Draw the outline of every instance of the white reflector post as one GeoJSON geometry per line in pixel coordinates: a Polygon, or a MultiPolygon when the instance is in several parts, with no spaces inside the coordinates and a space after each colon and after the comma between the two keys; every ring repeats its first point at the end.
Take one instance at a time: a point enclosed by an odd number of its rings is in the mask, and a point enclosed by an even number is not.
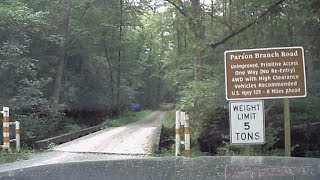
{"type": "Polygon", "coordinates": [[[175,156],[180,156],[181,152],[180,152],[181,136],[181,132],[180,111],[176,111],[175,127],[175,135],[176,133],[175,146],[176,150],[175,152],[175,156]]]}
{"type": "Polygon", "coordinates": [[[185,115],[186,113],[182,111],[180,113],[180,117],[181,125],[184,126],[185,124],[185,115]]]}
{"type": "Polygon", "coordinates": [[[16,137],[16,151],[19,152],[20,152],[20,125],[19,121],[15,121],[15,125],[16,137]]]}
{"type": "Polygon", "coordinates": [[[8,149],[8,150],[10,149],[9,128],[9,108],[7,107],[3,107],[3,149],[8,149]]]}
{"type": "Polygon", "coordinates": [[[186,157],[190,157],[191,156],[190,143],[190,129],[189,118],[189,114],[187,113],[185,113],[185,155],[186,157]]]}

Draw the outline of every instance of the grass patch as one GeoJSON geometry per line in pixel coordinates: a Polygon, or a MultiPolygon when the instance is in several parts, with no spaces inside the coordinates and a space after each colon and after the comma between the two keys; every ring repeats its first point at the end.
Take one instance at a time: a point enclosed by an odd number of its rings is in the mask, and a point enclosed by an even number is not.
{"type": "Polygon", "coordinates": [[[151,114],[152,110],[142,110],[137,112],[129,111],[124,113],[119,117],[115,119],[108,119],[103,123],[107,126],[112,127],[118,127],[123,126],[127,124],[135,122],[141,119],[150,114],[151,114]]]}
{"type": "Polygon", "coordinates": [[[31,150],[29,149],[21,149],[21,152],[19,153],[14,151],[10,153],[9,153],[5,151],[1,151],[0,154],[0,164],[4,163],[8,163],[20,160],[24,160],[28,159],[29,155],[31,152],[31,150]]]}
{"type": "Polygon", "coordinates": [[[175,150],[171,148],[169,149],[164,148],[162,149],[161,149],[160,153],[155,156],[164,157],[170,157],[175,156],[175,150]]]}
{"type": "MultiPolygon", "coordinates": [[[[173,148],[165,148],[161,150],[160,153],[155,156],[164,157],[171,157],[175,156],[175,149],[173,148]]],[[[191,157],[194,157],[207,156],[207,154],[202,152],[197,148],[191,148],[191,157]]],[[[185,157],[185,152],[183,148],[184,146],[182,145],[181,151],[181,155],[178,157],[185,157]]]]}
{"type": "Polygon", "coordinates": [[[80,125],[76,124],[69,124],[66,126],[68,133],[73,133],[81,130],[82,129],[80,125]]]}
{"type": "Polygon", "coordinates": [[[174,110],[176,109],[172,110],[168,112],[167,113],[165,118],[163,122],[163,126],[167,128],[172,128],[174,126],[175,122],[175,114],[176,110],[174,110]]]}

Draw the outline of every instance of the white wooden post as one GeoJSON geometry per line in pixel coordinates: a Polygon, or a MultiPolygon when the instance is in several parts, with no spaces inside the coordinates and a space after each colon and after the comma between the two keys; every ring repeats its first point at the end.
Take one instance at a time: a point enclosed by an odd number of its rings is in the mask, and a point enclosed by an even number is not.
{"type": "Polygon", "coordinates": [[[180,156],[181,152],[180,150],[181,138],[181,128],[180,115],[180,111],[176,111],[175,127],[176,136],[175,141],[175,156],[180,156]]]}
{"type": "Polygon", "coordinates": [[[190,143],[190,128],[189,119],[189,115],[187,112],[185,115],[185,128],[184,126],[185,130],[184,128],[185,132],[185,155],[186,157],[190,157],[191,156],[190,143]]]}
{"type": "Polygon", "coordinates": [[[11,150],[10,149],[10,139],[9,139],[10,137],[9,132],[10,134],[9,129],[9,107],[3,107],[3,113],[2,111],[3,115],[3,149],[11,150]]]}
{"type": "Polygon", "coordinates": [[[16,141],[16,151],[19,152],[20,152],[20,122],[19,121],[15,121],[15,129],[16,133],[15,137],[16,141]]]}
{"type": "Polygon", "coordinates": [[[186,113],[182,111],[180,113],[180,117],[181,125],[184,126],[185,124],[185,115],[186,113]]]}

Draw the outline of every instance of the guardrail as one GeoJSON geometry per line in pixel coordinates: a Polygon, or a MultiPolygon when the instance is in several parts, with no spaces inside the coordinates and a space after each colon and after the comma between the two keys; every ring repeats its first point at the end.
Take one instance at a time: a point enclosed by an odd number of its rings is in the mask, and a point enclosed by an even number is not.
{"type": "Polygon", "coordinates": [[[78,138],[89,134],[100,130],[104,128],[104,125],[102,124],[100,125],[99,125],[81,130],[73,133],[69,133],[46,139],[37,141],[33,144],[33,148],[36,149],[47,149],[48,147],[51,143],[56,144],[61,144],[78,138]]]}

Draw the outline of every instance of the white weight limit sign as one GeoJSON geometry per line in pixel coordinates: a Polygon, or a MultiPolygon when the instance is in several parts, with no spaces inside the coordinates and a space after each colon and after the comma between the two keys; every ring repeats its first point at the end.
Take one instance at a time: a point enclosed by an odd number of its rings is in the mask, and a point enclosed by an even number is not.
{"type": "Polygon", "coordinates": [[[232,101],[229,103],[230,133],[230,140],[231,144],[265,144],[265,131],[264,110],[264,106],[263,101],[232,101]]]}

